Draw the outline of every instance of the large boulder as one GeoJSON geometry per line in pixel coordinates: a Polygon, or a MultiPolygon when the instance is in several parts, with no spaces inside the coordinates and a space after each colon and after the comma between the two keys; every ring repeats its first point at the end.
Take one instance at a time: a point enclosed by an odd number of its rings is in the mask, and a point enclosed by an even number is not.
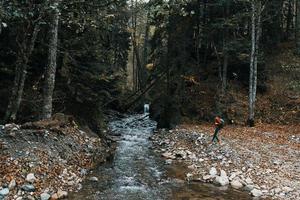
{"type": "Polygon", "coordinates": [[[229,179],[225,171],[223,170],[221,170],[221,172],[220,176],[217,176],[215,180],[216,184],[223,186],[225,186],[229,184],[229,179]]]}
{"type": "Polygon", "coordinates": [[[243,184],[238,180],[234,180],[230,183],[233,188],[238,189],[242,188],[243,186],[243,184]]]}
{"type": "Polygon", "coordinates": [[[217,176],[215,180],[215,183],[222,186],[225,186],[229,184],[229,180],[228,177],[218,176],[217,176]]]}
{"type": "Polygon", "coordinates": [[[263,196],[261,195],[263,194],[261,190],[255,189],[254,188],[251,192],[252,196],[257,197],[263,196]]]}

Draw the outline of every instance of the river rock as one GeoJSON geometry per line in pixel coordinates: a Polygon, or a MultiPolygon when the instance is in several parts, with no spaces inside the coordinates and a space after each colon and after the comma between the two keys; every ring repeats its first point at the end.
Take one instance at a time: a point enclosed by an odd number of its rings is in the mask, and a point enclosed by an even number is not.
{"type": "Polygon", "coordinates": [[[94,182],[98,182],[99,181],[97,177],[90,177],[89,180],[94,182]]]}
{"type": "Polygon", "coordinates": [[[49,200],[51,197],[51,195],[47,193],[42,193],[40,196],[41,200],[49,200]]]}
{"type": "Polygon", "coordinates": [[[59,198],[58,199],[58,195],[59,194],[56,193],[52,194],[51,199],[52,200],[58,200],[59,198]]]}
{"type": "Polygon", "coordinates": [[[205,175],[205,177],[204,175],[202,179],[205,181],[209,180],[213,177],[210,175],[205,175]]]}
{"type": "Polygon", "coordinates": [[[217,169],[215,167],[211,167],[210,171],[209,172],[210,175],[214,177],[217,175],[217,169]]]}
{"type": "Polygon", "coordinates": [[[82,176],[87,175],[88,171],[88,170],[83,168],[83,169],[80,170],[80,175],[82,176]]]}
{"type": "Polygon", "coordinates": [[[188,158],[195,161],[197,160],[197,156],[193,153],[189,155],[188,158]]]}
{"type": "Polygon", "coordinates": [[[251,178],[247,177],[245,180],[246,185],[248,185],[253,184],[253,182],[251,178]]]}
{"type": "Polygon", "coordinates": [[[191,170],[194,170],[198,167],[194,164],[190,165],[187,167],[187,168],[191,170]]]}
{"type": "Polygon", "coordinates": [[[34,183],[36,180],[36,178],[33,173],[31,173],[26,176],[26,181],[30,183],[34,183]]]}
{"type": "Polygon", "coordinates": [[[286,186],[282,188],[283,191],[287,193],[294,191],[293,190],[293,189],[287,186],[286,186]]]}
{"type": "Polygon", "coordinates": [[[29,195],[25,198],[28,200],[35,200],[35,198],[33,196],[29,195]]]}
{"type": "Polygon", "coordinates": [[[228,179],[227,174],[224,170],[221,170],[220,176],[223,177],[227,177],[228,179]]]}
{"type": "Polygon", "coordinates": [[[257,197],[263,196],[261,195],[263,194],[261,190],[255,189],[251,190],[251,192],[252,196],[257,197]]]}
{"type": "Polygon", "coordinates": [[[254,189],[254,185],[246,185],[244,188],[245,190],[250,192],[254,189]]]}
{"type": "Polygon", "coordinates": [[[173,160],[172,162],[172,159],[168,159],[164,162],[168,165],[172,164],[173,160]]]}
{"type": "Polygon", "coordinates": [[[35,187],[33,185],[29,184],[25,184],[21,186],[21,189],[27,192],[34,192],[35,191],[35,187]]]}
{"type": "Polygon", "coordinates": [[[217,159],[222,160],[223,158],[223,156],[222,155],[218,155],[217,158],[217,159]]]}
{"type": "Polygon", "coordinates": [[[282,163],[282,161],[278,160],[273,160],[273,164],[276,165],[281,165],[282,163]]]}
{"type": "Polygon", "coordinates": [[[223,186],[225,186],[229,184],[229,181],[227,176],[217,176],[215,180],[216,184],[223,186]]]}
{"type": "Polygon", "coordinates": [[[9,135],[12,137],[16,137],[16,133],[14,131],[10,131],[12,132],[9,132],[9,135]]]}
{"type": "Polygon", "coordinates": [[[75,181],[69,181],[66,183],[70,186],[71,186],[75,185],[75,181]]]}
{"type": "Polygon", "coordinates": [[[5,189],[0,190],[0,196],[5,196],[9,194],[9,189],[7,188],[3,188],[5,189]]]}
{"type": "Polygon", "coordinates": [[[229,178],[230,182],[231,181],[237,176],[235,172],[231,173],[231,174],[229,178]]]}
{"type": "Polygon", "coordinates": [[[215,180],[216,183],[222,186],[225,186],[229,184],[229,180],[227,174],[224,170],[221,170],[220,176],[217,176],[215,180]]]}
{"type": "Polygon", "coordinates": [[[63,191],[59,189],[57,193],[56,192],[58,199],[62,199],[67,197],[68,196],[68,192],[64,191],[63,191]]]}
{"type": "Polygon", "coordinates": [[[187,153],[183,150],[179,150],[181,151],[177,151],[175,154],[176,157],[179,158],[186,159],[187,155],[187,153]]]}
{"type": "Polygon", "coordinates": [[[11,190],[14,189],[16,185],[16,182],[14,178],[13,180],[11,180],[8,187],[10,191],[11,190]]]}
{"type": "Polygon", "coordinates": [[[282,198],[286,198],[285,197],[286,194],[283,192],[282,192],[278,195],[282,198]]]}
{"type": "Polygon", "coordinates": [[[281,192],[281,189],[277,187],[278,188],[273,189],[273,192],[276,194],[281,192]]]}
{"type": "Polygon", "coordinates": [[[239,189],[243,187],[243,184],[238,180],[234,180],[231,182],[231,186],[236,189],[239,189]]]}
{"type": "Polygon", "coordinates": [[[83,186],[81,186],[83,185],[79,183],[77,186],[77,190],[81,190],[83,186]]]}
{"type": "Polygon", "coordinates": [[[7,131],[16,131],[20,129],[21,128],[17,125],[13,123],[12,124],[8,124],[4,125],[4,130],[7,131]]]}
{"type": "Polygon", "coordinates": [[[193,176],[193,174],[191,173],[187,173],[186,176],[189,181],[193,176]]]}
{"type": "Polygon", "coordinates": [[[224,186],[220,186],[218,189],[218,190],[223,191],[227,191],[228,189],[228,185],[224,186]]]}
{"type": "Polygon", "coordinates": [[[162,154],[162,156],[168,159],[175,159],[176,158],[173,154],[169,152],[166,152],[162,154]]]}

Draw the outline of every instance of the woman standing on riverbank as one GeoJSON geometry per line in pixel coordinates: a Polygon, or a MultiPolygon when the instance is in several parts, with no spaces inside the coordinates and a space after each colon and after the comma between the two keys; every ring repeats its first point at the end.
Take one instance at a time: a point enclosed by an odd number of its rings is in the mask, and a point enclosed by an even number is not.
{"type": "Polygon", "coordinates": [[[215,130],[211,143],[214,143],[215,139],[220,145],[221,143],[221,142],[219,138],[218,139],[218,134],[221,129],[222,129],[224,125],[224,121],[218,114],[215,118],[215,128],[216,126],[215,130]]]}

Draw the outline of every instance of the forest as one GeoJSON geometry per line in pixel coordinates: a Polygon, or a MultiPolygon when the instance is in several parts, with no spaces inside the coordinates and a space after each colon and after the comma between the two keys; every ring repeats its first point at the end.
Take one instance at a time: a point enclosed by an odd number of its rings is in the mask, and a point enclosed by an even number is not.
{"type": "Polygon", "coordinates": [[[67,0],[0,0],[0,125],[0,199],[151,199],[201,199],[205,197],[215,199],[250,199],[256,197],[275,199],[300,199],[299,180],[300,132],[300,0],[67,0]],[[159,173],[178,179],[183,179],[183,183],[162,183],[162,188],[153,187],[163,179],[155,177],[154,167],[159,173]],[[229,187],[228,192],[219,192],[219,185],[229,187]],[[112,172],[107,172],[107,163],[117,168],[112,172]],[[215,135],[218,143],[214,143],[215,135]]]}

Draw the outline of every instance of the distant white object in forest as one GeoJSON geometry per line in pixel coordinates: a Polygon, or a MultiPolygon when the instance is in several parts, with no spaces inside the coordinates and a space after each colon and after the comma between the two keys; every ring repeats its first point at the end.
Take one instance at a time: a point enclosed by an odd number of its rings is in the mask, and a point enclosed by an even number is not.
{"type": "Polygon", "coordinates": [[[149,109],[150,105],[148,104],[144,104],[144,114],[148,114],[149,113],[149,109]]]}

